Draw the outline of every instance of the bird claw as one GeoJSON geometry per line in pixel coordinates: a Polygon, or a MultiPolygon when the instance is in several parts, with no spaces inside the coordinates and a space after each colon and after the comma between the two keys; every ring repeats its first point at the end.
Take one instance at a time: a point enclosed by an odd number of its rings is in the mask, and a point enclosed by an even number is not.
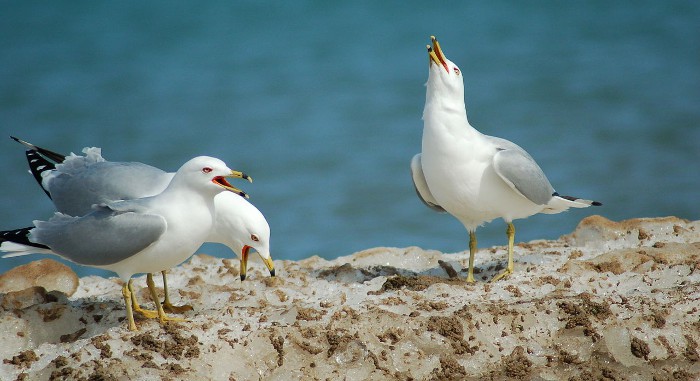
{"type": "Polygon", "coordinates": [[[162,324],[168,322],[187,322],[188,320],[184,318],[179,318],[175,317],[165,316],[164,318],[159,321],[162,323],[162,324]]]}
{"type": "MultiPolygon", "coordinates": [[[[140,308],[134,311],[137,312],[143,316],[148,319],[158,319],[161,323],[165,323],[170,321],[175,322],[184,322],[188,320],[181,318],[171,317],[164,314],[161,317],[157,310],[149,310],[140,308]]],[[[174,308],[179,308],[188,307],[192,309],[190,306],[171,306],[174,308]]],[[[170,311],[166,311],[168,312],[179,313],[183,312],[170,311]]]]}
{"type": "Polygon", "coordinates": [[[500,274],[497,275],[492,278],[490,282],[495,282],[508,277],[512,274],[513,271],[512,270],[507,268],[507,269],[500,274]]]}
{"type": "Polygon", "coordinates": [[[148,319],[152,319],[159,318],[159,316],[158,311],[154,310],[149,310],[145,309],[138,307],[140,308],[134,308],[134,312],[136,312],[148,319]]]}
{"type": "Polygon", "coordinates": [[[194,310],[192,309],[194,308],[190,305],[185,305],[177,306],[170,304],[172,303],[167,303],[163,302],[162,305],[164,311],[170,313],[182,314],[186,312],[194,310]]]}

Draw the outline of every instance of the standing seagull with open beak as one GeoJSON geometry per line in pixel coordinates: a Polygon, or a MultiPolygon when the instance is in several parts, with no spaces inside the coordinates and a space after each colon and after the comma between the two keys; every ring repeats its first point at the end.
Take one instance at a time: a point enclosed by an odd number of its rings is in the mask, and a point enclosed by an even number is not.
{"type": "Polygon", "coordinates": [[[79,264],[114,271],[125,282],[122,291],[127,313],[129,330],[136,330],[133,314],[131,279],[135,273],[148,273],[148,288],[157,308],[157,314],[161,322],[174,319],[167,317],[158,301],[151,273],[163,271],[182,263],[198,249],[211,232],[214,218],[214,198],[218,193],[231,191],[242,192],[227,181],[226,177],[246,178],[245,174],[229,169],[224,162],[215,158],[202,156],[187,161],[175,174],[165,190],[154,196],[94,205],[90,213],[80,216],[71,216],[58,212],[49,221],[34,221],[34,227],[0,232],[0,250],[10,252],[9,256],[25,255],[31,253],[50,253],[79,264]]]}
{"type": "MultiPolygon", "coordinates": [[[[92,211],[92,205],[118,200],[125,200],[146,197],[158,194],[166,188],[175,174],[166,172],[153,166],[137,162],[113,162],[105,160],[101,155],[101,149],[93,147],[84,149],[85,156],[71,155],[67,156],[14,137],[10,137],[28,148],[26,154],[31,173],[45,192],[51,199],[59,212],[70,215],[83,215],[92,211]]],[[[240,271],[242,281],[246,277],[248,256],[251,249],[256,251],[272,276],[275,276],[274,264],[270,252],[270,227],[261,212],[247,200],[248,195],[241,191],[220,193],[214,197],[214,223],[206,242],[220,243],[229,247],[240,259],[241,264],[240,271]]],[[[169,312],[184,312],[192,309],[190,305],[176,306],[170,303],[166,272],[162,271],[164,290],[163,308],[169,312]]],[[[141,308],[136,299],[132,298],[134,310],[148,317],[155,317],[156,313],[141,308]]],[[[253,182],[246,174],[244,178],[253,182]]]]}
{"type": "Polygon", "coordinates": [[[425,106],[423,114],[424,126],[422,141],[422,152],[412,157],[411,170],[415,189],[423,202],[432,209],[449,213],[459,220],[470,233],[469,248],[470,252],[467,282],[474,282],[473,271],[475,254],[477,250],[476,227],[500,217],[507,223],[508,249],[508,263],[505,271],[495,276],[492,282],[513,274],[513,250],[515,230],[512,221],[539,213],[552,214],[563,212],[571,207],[582,208],[602,203],[557,194],[541,169],[525,150],[508,140],[482,134],[468,123],[464,98],[464,85],[460,69],[445,57],[436,38],[431,36],[432,46],[428,45],[429,67],[425,106]]]}

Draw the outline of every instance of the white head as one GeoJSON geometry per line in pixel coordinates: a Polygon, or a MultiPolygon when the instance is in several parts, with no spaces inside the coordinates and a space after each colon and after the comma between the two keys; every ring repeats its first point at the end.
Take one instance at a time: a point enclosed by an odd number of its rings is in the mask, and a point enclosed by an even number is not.
{"type": "Polygon", "coordinates": [[[274,265],[270,253],[270,227],[262,213],[254,206],[243,198],[230,192],[225,192],[215,196],[215,223],[208,241],[221,243],[232,249],[240,259],[241,265],[240,272],[242,281],[246,278],[248,256],[251,249],[256,251],[272,275],[275,275],[274,265]]]}
{"type": "Polygon", "coordinates": [[[460,111],[465,108],[464,103],[464,85],[461,70],[452,62],[446,58],[436,38],[431,36],[433,46],[427,45],[429,57],[429,76],[427,84],[426,103],[426,108],[432,103],[437,102],[436,106],[460,111]]]}
{"type": "Polygon", "coordinates": [[[184,185],[205,192],[211,192],[212,195],[227,190],[234,192],[242,196],[247,197],[245,193],[239,189],[232,186],[226,179],[228,177],[243,178],[251,181],[250,177],[239,171],[232,170],[222,161],[216,158],[205,156],[199,156],[188,161],[180,167],[171,181],[169,188],[174,185],[180,186],[184,185]]]}

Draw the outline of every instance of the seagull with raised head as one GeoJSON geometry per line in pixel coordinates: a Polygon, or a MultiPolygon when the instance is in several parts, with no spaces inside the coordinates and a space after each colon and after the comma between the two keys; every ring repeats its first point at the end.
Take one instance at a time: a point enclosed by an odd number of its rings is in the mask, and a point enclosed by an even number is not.
{"type": "MultiPolygon", "coordinates": [[[[34,253],[45,253],[56,254],[74,263],[114,271],[125,282],[122,292],[127,312],[129,330],[136,330],[132,309],[130,281],[134,274],[159,272],[178,265],[192,255],[211,233],[214,217],[214,198],[218,193],[232,191],[241,192],[227,181],[227,177],[245,178],[243,173],[229,169],[223,161],[211,157],[201,156],[188,161],[177,171],[165,189],[158,195],[130,200],[108,202],[94,205],[90,213],[80,216],[72,216],[58,212],[48,221],[34,221],[34,227],[0,232],[0,250],[10,252],[9,257],[34,253]]],[[[154,286],[149,276],[149,287],[161,322],[173,319],[166,316],[157,298],[154,286]]]]}
{"type": "MultiPolygon", "coordinates": [[[[31,173],[45,192],[52,200],[58,211],[70,215],[82,215],[89,211],[92,205],[115,200],[140,198],[160,193],[166,188],[174,174],[146,164],[135,162],[111,162],[104,159],[99,148],[85,148],[82,156],[72,154],[68,156],[35,145],[15,137],[10,137],[28,148],[26,154],[31,173]]],[[[214,197],[215,215],[214,224],[206,242],[220,243],[230,248],[240,259],[240,276],[243,281],[246,277],[248,256],[251,249],[257,253],[270,272],[271,276],[275,276],[275,268],[270,252],[270,228],[263,214],[248,201],[245,193],[222,192],[214,197]]],[[[166,311],[179,312],[190,310],[191,306],[175,306],[170,303],[166,272],[162,271],[165,295],[163,306],[166,311]]],[[[152,314],[142,309],[135,303],[134,308],[148,316],[152,314]]],[[[253,180],[246,176],[249,181],[253,180]]]]}
{"type": "Polygon", "coordinates": [[[459,220],[469,232],[469,264],[467,282],[474,282],[473,272],[475,255],[477,250],[476,227],[500,217],[507,223],[508,251],[508,263],[504,271],[494,277],[493,282],[514,273],[513,250],[515,230],[512,220],[525,218],[538,213],[554,214],[562,212],[572,207],[583,208],[602,203],[558,194],[534,159],[522,148],[508,140],[482,134],[469,124],[464,99],[464,84],[460,69],[444,55],[436,38],[431,36],[432,45],[427,45],[429,60],[429,72],[423,116],[424,124],[422,143],[422,152],[413,157],[410,165],[414,185],[420,199],[433,210],[449,213],[459,220]]]}

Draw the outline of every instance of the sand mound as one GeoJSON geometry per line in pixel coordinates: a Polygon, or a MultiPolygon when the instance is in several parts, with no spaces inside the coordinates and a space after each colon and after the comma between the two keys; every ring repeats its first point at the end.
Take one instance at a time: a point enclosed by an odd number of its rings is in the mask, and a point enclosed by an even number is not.
{"type": "MultiPolygon", "coordinates": [[[[249,279],[240,283],[235,262],[201,255],[170,272],[169,284],[176,302],[191,303],[195,310],[184,315],[188,322],[161,325],[153,320],[138,319],[139,332],[127,331],[118,280],[95,277],[81,278],[78,290],[71,296],[37,287],[1,295],[1,380],[117,379],[248,380],[338,379],[353,380],[481,380],[486,379],[601,380],[693,380],[700,377],[700,221],[691,222],[674,218],[642,219],[614,222],[595,215],[584,220],[574,232],[555,241],[534,241],[516,246],[516,273],[509,279],[495,283],[484,282],[503,269],[505,248],[482,249],[477,256],[477,284],[463,283],[468,253],[445,254],[418,248],[375,248],[330,261],[315,257],[300,261],[276,261],[278,278],[269,278],[259,262],[249,274],[249,279]]],[[[148,302],[147,292],[140,292],[141,301],[148,302]]],[[[142,276],[134,284],[146,284],[142,276]]]]}

